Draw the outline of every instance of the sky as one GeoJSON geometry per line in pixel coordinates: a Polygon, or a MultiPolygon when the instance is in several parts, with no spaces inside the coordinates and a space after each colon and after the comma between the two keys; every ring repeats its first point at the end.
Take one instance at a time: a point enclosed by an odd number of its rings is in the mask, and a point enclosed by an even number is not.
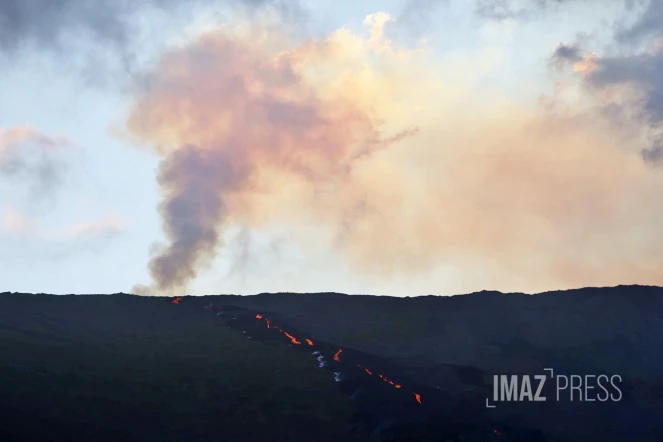
{"type": "Polygon", "coordinates": [[[392,296],[449,295],[484,290],[526,292],[626,284],[663,285],[663,53],[663,3],[653,0],[494,0],[306,1],[270,0],[100,1],[86,4],[72,0],[10,0],[0,2],[0,290],[56,294],[128,292],[143,295],[249,294],[280,291],[365,293],[392,296]]]}

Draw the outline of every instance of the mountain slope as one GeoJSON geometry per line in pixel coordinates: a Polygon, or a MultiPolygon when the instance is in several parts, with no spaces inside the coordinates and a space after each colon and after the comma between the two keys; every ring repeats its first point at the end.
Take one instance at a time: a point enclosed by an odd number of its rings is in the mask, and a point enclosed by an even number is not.
{"type": "Polygon", "coordinates": [[[663,441],[663,360],[660,343],[663,336],[663,288],[624,286],[529,295],[486,292],[450,297],[393,298],[334,294],[265,294],[245,297],[235,296],[184,297],[178,305],[165,298],[147,298],[122,294],[98,296],[63,296],[0,293],[0,373],[6,381],[0,388],[0,436],[10,440],[43,440],[47,434],[69,434],[73,440],[283,440],[323,440],[445,441],[462,431],[470,440],[549,441],[663,441]],[[617,403],[595,404],[588,403],[502,404],[495,410],[486,410],[484,400],[492,394],[492,373],[540,373],[545,366],[567,374],[619,373],[624,378],[624,399],[617,403]],[[300,339],[310,338],[328,359],[342,347],[342,381],[336,384],[333,372],[322,370],[306,345],[292,345],[286,334],[265,329],[265,317],[300,339]],[[239,320],[228,322],[203,307],[217,304],[239,320]],[[379,373],[408,387],[398,391],[377,377],[379,373]],[[415,403],[413,393],[420,393],[424,404],[415,403]],[[90,432],[101,428],[104,437],[90,432]]]}
{"type": "Polygon", "coordinates": [[[286,316],[290,324],[323,339],[384,356],[404,359],[411,365],[455,364],[473,366],[484,370],[499,371],[512,370],[523,371],[540,370],[553,364],[562,369],[618,372],[631,378],[663,381],[663,347],[658,344],[663,336],[663,287],[621,286],[612,288],[593,288],[531,295],[484,292],[448,297],[397,298],[332,294],[270,294],[224,297],[224,302],[286,316]]]}
{"type": "Polygon", "coordinates": [[[287,351],[285,344],[267,345],[251,341],[229,329],[200,307],[173,305],[169,300],[140,298],[126,295],[78,297],[55,297],[28,295],[1,294],[0,351],[2,355],[0,366],[0,439],[16,441],[71,440],[148,441],[213,440],[245,441],[256,440],[310,441],[313,433],[318,441],[347,441],[352,408],[349,399],[339,391],[330,374],[319,369],[315,360],[302,354],[287,351]]]}

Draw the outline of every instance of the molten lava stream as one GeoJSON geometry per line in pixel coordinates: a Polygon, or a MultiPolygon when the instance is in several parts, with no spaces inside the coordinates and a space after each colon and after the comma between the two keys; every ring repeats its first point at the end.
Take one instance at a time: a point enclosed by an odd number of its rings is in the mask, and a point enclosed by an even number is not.
{"type": "Polygon", "coordinates": [[[180,297],[178,297],[176,298],[171,302],[174,304],[179,304],[180,301],[184,299],[180,297]]]}
{"type": "MultiPolygon", "coordinates": [[[[266,325],[268,329],[271,328],[271,321],[269,319],[265,318],[266,325]]],[[[263,316],[260,314],[256,314],[256,319],[261,320],[259,319],[263,319],[263,316]]]]}
{"type": "MultiPolygon", "coordinates": [[[[378,374],[378,376],[381,380],[397,389],[401,389],[401,385],[394,382],[382,374],[378,374]]],[[[279,327],[278,330],[291,340],[291,342],[296,345],[300,345],[302,343],[293,336],[279,327]]],[[[265,319],[267,328],[272,328],[270,320],[264,317],[260,314],[256,314],[255,318],[259,320],[265,319]]],[[[341,363],[340,355],[343,351],[342,349],[338,349],[333,357],[334,361],[341,363]]],[[[373,375],[373,372],[367,368],[357,364],[357,367],[361,368],[369,375],[373,375]]],[[[422,403],[420,394],[412,392],[416,401],[420,404],[422,403]]],[[[314,346],[313,342],[309,339],[305,339],[305,340],[309,346],[314,346]]],[[[183,298],[176,298],[172,303],[178,304],[183,298]]],[[[496,434],[498,434],[496,429],[496,434]]]]}
{"type": "Polygon", "coordinates": [[[298,345],[302,343],[299,341],[293,336],[286,332],[282,332],[291,340],[292,343],[298,345]]]}
{"type": "MultiPolygon", "coordinates": [[[[290,334],[286,332],[281,328],[278,328],[278,330],[289,338],[292,343],[292,344],[299,345],[302,343],[296,338],[290,334]]],[[[265,321],[267,325],[267,328],[271,328],[271,324],[270,320],[265,318],[265,321]]],[[[260,314],[256,314],[256,319],[260,320],[264,317],[260,314]]],[[[313,344],[312,340],[306,339],[307,343],[312,346],[313,344]]]]}
{"type": "Polygon", "coordinates": [[[357,365],[358,367],[364,369],[367,374],[371,375],[373,374],[369,369],[358,364],[357,365]]]}

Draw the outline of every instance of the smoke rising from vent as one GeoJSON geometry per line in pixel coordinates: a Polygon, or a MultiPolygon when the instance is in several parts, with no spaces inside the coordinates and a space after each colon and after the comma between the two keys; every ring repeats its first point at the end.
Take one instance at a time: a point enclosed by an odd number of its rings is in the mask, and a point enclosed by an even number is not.
{"type": "Polygon", "coordinates": [[[231,200],[234,196],[264,191],[260,178],[272,168],[278,173],[287,173],[314,186],[324,184],[347,175],[357,160],[415,133],[411,129],[383,137],[379,130],[380,122],[368,107],[354,101],[350,95],[321,91],[309,75],[325,75],[324,57],[334,58],[344,42],[327,41],[310,43],[292,51],[270,52],[267,35],[258,44],[220,33],[205,36],[193,47],[166,55],[160,67],[160,73],[137,103],[129,120],[129,127],[134,134],[155,143],[165,156],[160,169],[159,180],[164,199],[160,207],[169,244],[150,262],[150,270],[159,291],[185,287],[195,277],[199,266],[210,263],[220,243],[220,234],[234,210],[231,200]],[[304,73],[312,59],[321,72],[304,73]]]}
{"type": "MultiPolygon", "coordinates": [[[[145,294],[184,290],[218,253],[223,253],[222,234],[229,225],[260,228],[279,223],[295,228],[310,226],[329,235],[300,236],[302,249],[329,238],[329,253],[338,253],[355,273],[378,278],[430,278],[432,290],[440,281],[439,269],[451,269],[458,279],[486,288],[532,291],[548,288],[629,283],[662,284],[663,244],[659,222],[663,209],[658,193],[663,178],[649,169],[640,154],[643,128],[636,119],[617,128],[603,117],[600,97],[562,92],[541,98],[545,108],[514,101],[479,80],[496,68],[490,59],[451,56],[436,60],[426,47],[395,49],[383,34],[387,14],[368,16],[366,37],[341,29],[324,38],[297,43],[257,25],[222,29],[205,35],[191,45],[167,53],[136,98],[126,126],[137,144],[148,144],[163,157],[158,179],[164,199],[160,206],[167,241],[149,263],[154,285],[134,289],[145,294]]],[[[575,59],[575,51],[568,51],[559,57],[575,59]]]]}

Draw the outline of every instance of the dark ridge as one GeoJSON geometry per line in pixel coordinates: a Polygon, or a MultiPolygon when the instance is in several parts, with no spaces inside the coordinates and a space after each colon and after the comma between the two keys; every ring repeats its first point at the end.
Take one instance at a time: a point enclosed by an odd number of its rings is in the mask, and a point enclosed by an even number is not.
{"type": "Polygon", "coordinates": [[[578,442],[663,441],[663,288],[642,286],[620,286],[547,292],[536,295],[487,291],[464,295],[399,298],[334,293],[184,296],[178,305],[165,297],[142,297],[123,293],[91,296],[0,293],[0,376],[0,440],[53,440],[48,431],[70,435],[63,440],[218,440],[245,440],[431,441],[445,442],[462,433],[467,441],[502,440],[485,434],[492,424],[508,440],[578,442]],[[623,400],[612,403],[504,403],[494,410],[485,409],[485,398],[491,395],[493,374],[539,374],[548,366],[563,374],[621,375],[623,400]],[[381,389],[384,383],[368,381],[360,369],[346,369],[343,381],[335,385],[333,373],[321,373],[312,355],[259,327],[254,314],[269,316],[302,339],[308,338],[320,346],[329,361],[334,349],[343,347],[349,363],[366,364],[417,389],[426,401],[418,408],[400,403],[402,392],[381,389]],[[211,303],[226,306],[216,314],[204,308],[211,303]],[[108,438],[94,436],[94,428],[103,428],[108,438]],[[280,409],[291,410],[292,416],[277,415],[280,409]],[[155,422],[172,422],[156,429],[155,422]]]}

